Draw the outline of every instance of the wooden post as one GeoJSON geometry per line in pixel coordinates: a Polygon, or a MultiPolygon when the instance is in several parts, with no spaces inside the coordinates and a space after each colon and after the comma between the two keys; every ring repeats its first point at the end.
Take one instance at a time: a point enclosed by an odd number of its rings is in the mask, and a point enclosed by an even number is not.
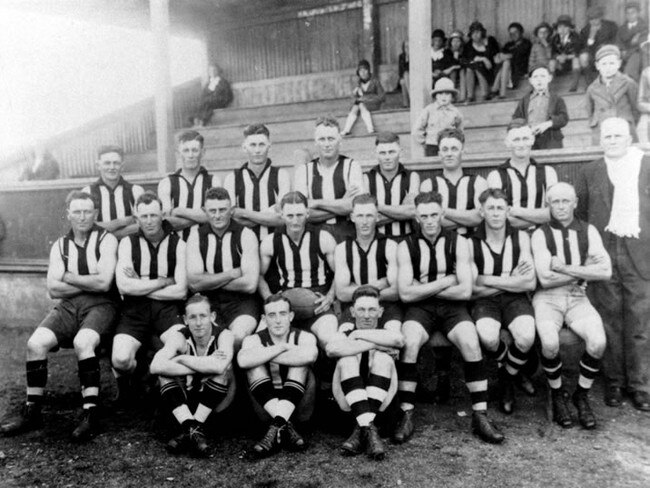
{"type": "Polygon", "coordinates": [[[376,77],[380,76],[378,72],[380,59],[379,52],[378,20],[377,11],[376,0],[362,0],[362,13],[363,25],[362,36],[363,56],[370,62],[372,71],[376,77]]]}
{"type": "MultiPolygon", "coordinates": [[[[430,53],[431,25],[431,0],[408,0],[408,28],[409,50],[409,63],[414,69],[410,71],[409,89],[410,93],[410,125],[413,129],[422,110],[430,101],[431,80],[432,74],[430,53]]],[[[416,142],[415,138],[411,135],[411,159],[423,157],[424,153],[422,146],[416,142]]]]}
{"type": "Polygon", "coordinates": [[[169,0],[150,0],[150,15],[154,46],[153,58],[154,62],[155,90],[155,114],[157,161],[157,169],[160,174],[165,174],[174,170],[176,165],[173,148],[173,108],[170,66],[169,33],[169,0]]]}

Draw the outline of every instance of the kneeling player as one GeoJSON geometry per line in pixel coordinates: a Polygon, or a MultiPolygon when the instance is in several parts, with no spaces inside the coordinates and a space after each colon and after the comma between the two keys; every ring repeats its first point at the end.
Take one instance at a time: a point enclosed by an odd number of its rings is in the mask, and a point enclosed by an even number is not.
{"type": "Polygon", "coordinates": [[[162,400],[182,428],[182,433],[168,442],[167,447],[170,452],[178,452],[189,445],[195,454],[202,456],[207,455],[208,447],[203,428],[204,423],[214,410],[227,408],[226,398],[230,387],[234,339],[232,333],[226,328],[215,324],[216,315],[211,309],[209,300],[204,296],[197,294],[190,297],[185,306],[184,320],[186,327],[171,333],[164,347],[156,353],[150,367],[151,373],[160,376],[160,388],[162,400]],[[196,405],[193,414],[190,407],[196,405]]]}
{"type": "Polygon", "coordinates": [[[588,393],[600,368],[600,362],[606,346],[606,337],[601,317],[586,296],[586,282],[610,279],[612,272],[610,257],[604,247],[600,235],[594,226],[573,218],[577,200],[574,188],[566,183],[557,183],[550,188],[547,194],[551,215],[551,221],[535,231],[532,238],[532,247],[535,265],[542,288],[537,291],[533,299],[537,331],[542,345],[542,365],[547,377],[552,396],[554,421],[566,428],[573,426],[562,385],[562,363],[559,353],[559,332],[564,322],[577,335],[585,341],[585,351],[580,361],[578,385],[572,399],[578,411],[579,420],[584,428],[591,429],[596,428],[596,420],[588,401],[588,393]]]}
{"type": "Polygon", "coordinates": [[[476,280],[473,289],[474,304],[472,312],[480,341],[487,355],[496,359],[500,368],[501,408],[504,413],[511,414],[514,408],[514,380],[520,369],[525,363],[535,339],[535,328],[533,307],[525,293],[534,290],[536,281],[530,248],[530,239],[525,231],[514,229],[507,221],[509,209],[505,193],[501,190],[492,188],[484,191],[479,197],[480,213],[484,220],[472,235],[470,248],[473,270],[476,280]],[[508,328],[514,340],[509,347],[499,338],[502,325],[508,328]]]}
{"type": "Polygon", "coordinates": [[[342,410],[351,411],[356,420],[354,431],[342,446],[342,453],[352,455],[358,455],[365,447],[369,456],[378,460],[384,458],[385,450],[374,421],[378,413],[383,412],[391,402],[397,392],[397,375],[393,357],[403,345],[403,335],[399,332],[377,327],[383,310],[379,302],[380,292],[371,285],[362,285],[354,291],[351,311],[355,324],[343,324],[338,335],[327,345],[327,355],[338,359],[333,381],[333,393],[342,410]]]}
{"type": "Polygon", "coordinates": [[[289,301],[279,293],[266,298],[264,305],[264,312],[267,328],[245,338],[237,357],[240,368],[247,370],[250,391],[254,401],[263,408],[266,417],[271,419],[267,432],[261,440],[254,445],[254,451],[259,455],[267,455],[278,449],[282,435],[289,448],[300,451],[306,447],[305,441],[289,419],[302,417],[301,413],[308,412],[313,408],[314,383],[310,368],[317,358],[318,351],[315,337],[311,333],[292,328],[291,323],[294,315],[289,301]]]}

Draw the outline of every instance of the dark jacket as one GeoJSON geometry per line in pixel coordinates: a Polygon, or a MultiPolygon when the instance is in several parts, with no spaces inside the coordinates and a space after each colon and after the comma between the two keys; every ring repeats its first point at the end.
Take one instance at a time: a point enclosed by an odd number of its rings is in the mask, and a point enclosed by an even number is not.
{"type": "MultiPolygon", "coordinates": [[[[566,104],[562,98],[553,93],[549,93],[549,100],[547,116],[547,120],[551,120],[553,124],[551,128],[536,137],[533,149],[542,149],[559,148],[563,147],[562,139],[563,139],[561,128],[567,125],[569,118],[566,104]]],[[[511,118],[515,119],[519,118],[528,120],[528,110],[532,92],[528,92],[519,102],[511,118]]]]}
{"type": "Polygon", "coordinates": [[[638,93],[638,84],[625,74],[618,72],[611,81],[609,88],[602,81],[600,76],[589,85],[586,94],[586,101],[590,127],[596,127],[605,119],[611,117],[620,117],[626,119],[633,127],[638,119],[637,103],[638,93]]]}
{"type": "MultiPolygon", "coordinates": [[[[614,235],[604,230],[608,224],[611,214],[614,188],[608,176],[606,164],[603,157],[588,164],[584,165],[578,176],[575,186],[578,199],[578,204],[576,212],[577,217],[594,225],[601,235],[606,249],[611,252],[616,239],[614,235]]],[[[624,238],[625,244],[638,272],[644,280],[650,280],[650,157],[646,155],[642,159],[639,177],[639,222],[641,231],[638,239],[632,238],[624,238]]]]}
{"type": "Polygon", "coordinates": [[[595,36],[594,40],[595,42],[590,46],[588,45],[588,41],[590,29],[590,25],[588,23],[580,32],[580,42],[582,50],[590,53],[593,62],[597,50],[604,44],[616,44],[618,25],[614,22],[609,20],[601,19],[601,25],[595,36]]]}
{"type": "Polygon", "coordinates": [[[618,27],[617,42],[623,53],[623,58],[626,59],[632,53],[639,50],[640,44],[647,40],[648,32],[648,25],[644,20],[639,19],[635,27],[631,29],[628,28],[627,22],[618,27]],[[633,42],[633,38],[638,34],[637,41],[633,42]]]}

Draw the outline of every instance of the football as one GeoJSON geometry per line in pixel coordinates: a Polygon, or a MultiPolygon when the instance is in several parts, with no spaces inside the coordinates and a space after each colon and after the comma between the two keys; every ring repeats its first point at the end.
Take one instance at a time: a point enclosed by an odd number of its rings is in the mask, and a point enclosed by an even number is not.
{"type": "Polygon", "coordinates": [[[294,288],[283,291],[283,296],[287,298],[291,302],[292,308],[295,314],[295,319],[298,320],[308,319],[314,317],[314,312],[317,307],[316,301],[319,297],[316,293],[308,289],[302,288],[294,288]]]}

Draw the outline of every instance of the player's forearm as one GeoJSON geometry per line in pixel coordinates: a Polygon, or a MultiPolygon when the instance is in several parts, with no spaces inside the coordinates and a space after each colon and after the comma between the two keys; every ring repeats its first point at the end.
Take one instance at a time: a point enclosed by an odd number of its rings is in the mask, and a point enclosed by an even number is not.
{"type": "Polygon", "coordinates": [[[285,346],[283,345],[278,344],[267,347],[260,346],[247,349],[241,349],[237,356],[237,362],[242,369],[251,369],[267,363],[274,359],[285,351],[285,346]]]}
{"type": "Polygon", "coordinates": [[[140,226],[136,223],[135,223],[122,227],[112,232],[115,237],[119,240],[127,236],[132,235],[138,232],[140,226]]]}
{"type": "Polygon", "coordinates": [[[314,363],[318,354],[316,347],[312,348],[301,347],[300,346],[290,349],[275,357],[271,362],[281,365],[293,367],[307,366],[314,363]]]}
{"type": "Polygon", "coordinates": [[[449,287],[437,294],[437,297],[448,300],[461,301],[465,301],[471,298],[472,289],[471,284],[461,283],[449,287]]]}
{"type": "Polygon", "coordinates": [[[401,349],[404,344],[404,339],[402,334],[393,330],[379,329],[370,329],[368,330],[358,329],[353,332],[354,340],[359,340],[366,341],[378,346],[401,349]]]}
{"type": "Polygon", "coordinates": [[[114,233],[118,230],[126,226],[134,223],[133,217],[126,217],[124,218],[120,218],[116,219],[106,222],[97,222],[97,225],[110,232],[114,233]]]}
{"type": "Polygon", "coordinates": [[[574,283],[578,280],[570,276],[554,272],[549,270],[545,272],[540,272],[538,271],[537,276],[541,285],[545,289],[550,289],[574,283]]]}
{"type": "Polygon", "coordinates": [[[380,301],[395,302],[399,300],[399,294],[396,286],[390,286],[380,290],[380,301]]]}
{"type": "Polygon", "coordinates": [[[226,290],[230,291],[243,293],[248,294],[253,294],[257,290],[258,284],[258,274],[252,274],[252,275],[240,277],[231,281],[223,287],[226,290]]]}
{"type": "Polygon", "coordinates": [[[196,273],[188,274],[188,283],[191,289],[198,292],[222,288],[233,280],[233,277],[230,270],[219,273],[204,273],[198,274],[196,273]]]}
{"type": "Polygon", "coordinates": [[[171,224],[174,230],[183,230],[197,224],[192,220],[187,219],[180,217],[172,216],[168,216],[164,219],[171,224]]]}
{"type": "Polygon", "coordinates": [[[534,209],[525,208],[521,207],[516,207],[514,212],[512,211],[511,216],[515,218],[529,222],[532,224],[542,224],[548,222],[550,219],[550,213],[548,208],[534,209]]]}
{"type": "Polygon", "coordinates": [[[415,205],[396,205],[392,206],[388,205],[379,205],[378,208],[379,213],[385,215],[391,219],[400,221],[413,219],[415,214],[415,205]]]}
{"type": "Polygon", "coordinates": [[[272,293],[268,284],[263,275],[260,275],[259,279],[258,280],[258,293],[261,297],[264,300],[270,296],[272,295],[272,293]]]}
{"type": "Polygon", "coordinates": [[[118,279],[117,283],[120,293],[124,295],[137,296],[145,296],[168,285],[169,281],[164,278],[158,278],[153,280],[133,278],[125,277],[118,279]]]}
{"type": "Polygon", "coordinates": [[[219,375],[224,373],[231,366],[231,359],[223,358],[225,359],[220,359],[214,356],[207,356],[201,357],[186,355],[182,355],[175,358],[177,362],[189,368],[195,372],[203,374],[219,375]]]}
{"type": "Polygon", "coordinates": [[[414,283],[400,290],[398,286],[399,296],[403,302],[414,302],[423,300],[439,294],[447,288],[453,285],[449,277],[445,276],[432,282],[422,284],[418,283],[414,283]]]}
{"type": "Polygon", "coordinates": [[[336,215],[345,216],[349,215],[351,211],[351,199],[347,198],[343,198],[336,200],[326,200],[322,199],[318,200],[312,200],[310,203],[310,208],[321,210],[331,213],[336,215]]]}
{"type": "Polygon", "coordinates": [[[173,377],[185,376],[195,374],[196,371],[178,362],[170,360],[162,360],[158,361],[154,360],[151,364],[150,369],[151,374],[162,376],[173,377]]]}
{"type": "Polygon", "coordinates": [[[47,285],[48,292],[51,298],[55,299],[62,298],[69,298],[80,294],[84,291],[79,288],[59,280],[48,280],[47,285]]]}
{"type": "Polygon", "coordinates": [[[445,211],[445,218],[453,222],[457,225],[461,226],[474,227],[480,224],[482,220],[478,209],[470,210],[465,210],[451,209],[447,208],[445,211]]]}
{"type": "Polygon", "coordinates": [[[499,289],[504,291],[516,293],[531,291],[531,282],[534,281],[530,275],[500,276],[481,275],[476,281],[486,286],[499,289]]]}
{"type": "Polygon", "coordinates": [[[558,270],[559,273],[564,274],[577,279],[589,281],[601,281],[611,279],[611,268],[608,266],[597,264],[592,264],[590,265],[579,266],[573,265],[566,265],[560,270],[558,270]]]}
{"type": "Polygon", "coordinates": [[[157,300],[163,301],[180,300],[185,300],[187,293],[187,288],[177,283],[167,286],[158,290],[152,292],[147,295],[150,298],[157,300]]]}
{"type": "Polygon", "coordinates": [[[332,341],[326,345],[326,356],[333,358],[338,358],[352,356],[374,349],[375,345],[369,341],[352,339],[346,338],[347,339],[336,341],[332,341]]]}
{"type": "Polygon", "coordinates": [[[472,287],[472,299],[488,297],[493,296],[499,293],[502,293],[502,290],[482,285],[479,285],[475,283],[472,287]]]}
{"type": "Polygon", "coordinates": [[[326,211],[312,208],[309,210],[309,214],[308,221],[311,223],[320,223],[325,222],[330,219],[336,217],[337,215],[333,213],[326,211]]]}
{"type": "Polygon", "coordinates": [[[181,218],[192,221],[195,224],[199,224],[207,222],[207,217],[204,211],[200,209],[194,209],[179,207],[175,207],[170,212],[170,217],[181,218]]]}
{"type": "Polygon", "coordinates": [[[68,272],[66,272],[63,277],[63,282],[87,292],[107,292],[113,280],[112,274],[106,275],[99,274],[85,275],[80,275],[68,272]]]}
{"type": "Polygon", "coordinates": [[[283,221],[280,214],[279,214],[273,210],[261,211],[254,211],[247,209],[238,209],[236,214],[238,218],[243,218],[257,225],[261,225],[269,227],[276,227],[282,225],[283,221]]]}
{"type": "Polygon", "coordinates": [[[358,285],[352,283],[346,286],[337,287],[336,292],[336,296],[340,302],[347,303],[352,302],[352,297],[354,292],[358,287],[358,285]]]}

